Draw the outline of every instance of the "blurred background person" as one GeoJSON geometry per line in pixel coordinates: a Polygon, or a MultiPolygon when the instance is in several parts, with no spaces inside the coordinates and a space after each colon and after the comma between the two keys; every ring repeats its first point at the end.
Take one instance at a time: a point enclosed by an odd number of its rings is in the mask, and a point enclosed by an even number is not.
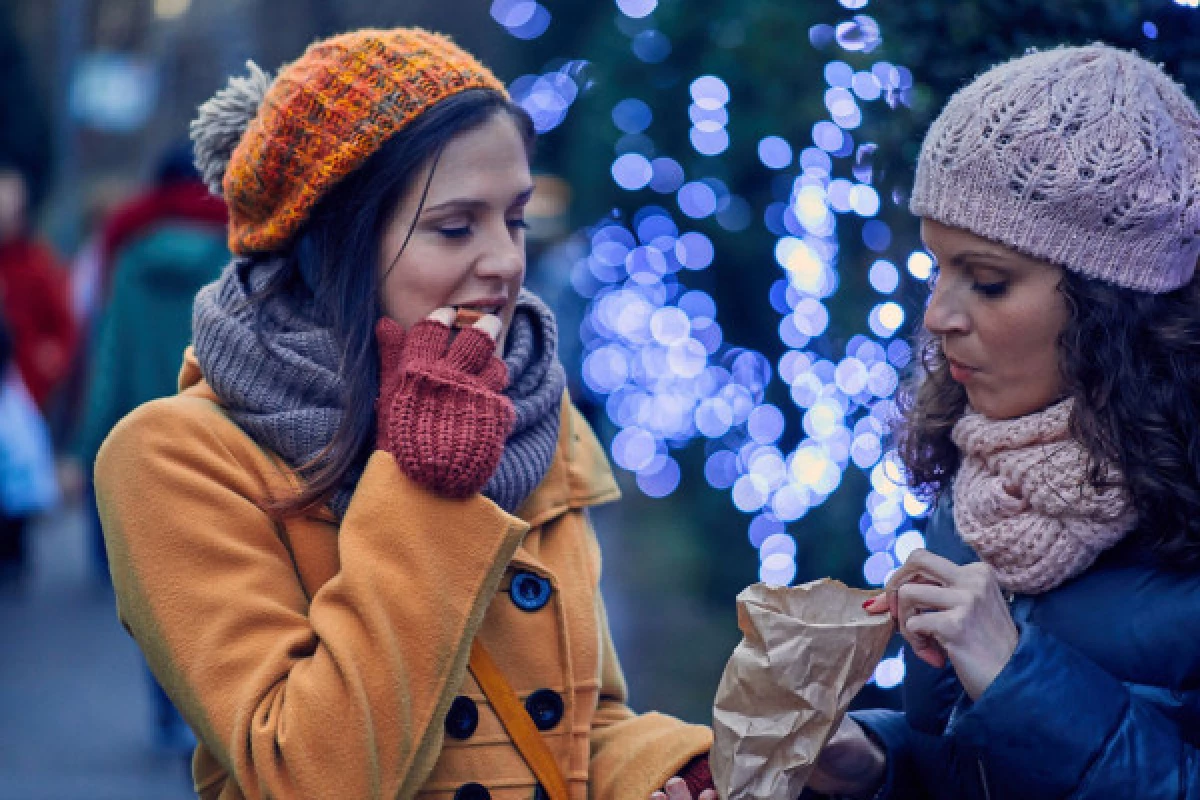
{"type": "Polygon", "coordinates": [[[73,449],[83,465],[98,576],[107,579],[107,564],[90,486],[91,467],[100,444],[115,422],[142,403],[176,392],[180,355],[191,340],[191,304],[199,288],[215,279],[230,256],[225,241],[226,210],[223,201],[209,192],[193,166],[190,142],[179,142],[161,155],[152,185],[115,210],[102,228],[98,258],[87,265],[96,273],[83,279],[95,285],[96,322],[85,360],[89,374],[80,409],[80,418],[73,449]]]}
{"type": "MultiPolygon", "coordinates": [[[[5,381],[19,381],[23,386],[6,388],[7,393],[27,392],[41,413],[46,411],[54,390],[67,373],[77,336],[76,325],[71,311],[67,278],[51,248],[33,235],[28,222],[29,185],[22,173],[10,167],[0,170],[0,306],[8,323],[16,372],[5,381]]],[[[0,532],[0,576],[17,577],[26,571],[28,518],[32,512],[46,510],[42,503],[21,504],[6,512],[6,521],[0,532]]]]}
{"type": "MultiPolygon", "coordinates": [[[[113,212],[100,233],[98,256],[91,264],[96,275],[84,278],[95,285],[96,324],[85,361],[90,373],[82,400],[80,420],[73,449],[82,467],[84,512],[88,527],[91,563],[98,580],[108,581],[108,566],[91,480],[92,465],[100,444],[117,421],[141,404],[176,392],[180,355],[191,340],[191,306],[197,290],[216,279],[230,257],[225,238],[226,209],[221,199],[210,194],[193,166],[190,142],[179,142],[161,156],[152,185],[113,212]]],[[[154,744],[162,750],[189,756],[195,742],[192,733],[153,676],[146,672],[152,700],[154,744]]]]}

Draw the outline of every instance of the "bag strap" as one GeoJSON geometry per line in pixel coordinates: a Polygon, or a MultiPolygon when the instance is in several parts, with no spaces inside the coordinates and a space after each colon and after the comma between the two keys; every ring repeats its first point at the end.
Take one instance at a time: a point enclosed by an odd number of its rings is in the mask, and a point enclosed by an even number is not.
{"type": "Polygon", "coordinates": [[[468,666],[518,750],[551,800],[569,800],[567,785],[557,762],[524,706],[481,641],[476,637],[472,643],[468,666]]]}

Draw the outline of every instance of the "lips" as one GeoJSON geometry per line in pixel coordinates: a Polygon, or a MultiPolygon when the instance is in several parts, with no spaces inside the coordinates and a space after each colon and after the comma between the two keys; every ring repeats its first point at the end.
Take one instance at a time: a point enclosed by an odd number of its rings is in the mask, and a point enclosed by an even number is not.
{"type": "Polygon", "coordinates": [[[489,298],[480,300],[456,304],[457,309],[467,309],[479,312],[481,314],[492,314],[499,315],[507,304],[507,300],[503,298],[489,298]]]}
{"type": "Polygon", "coordinates": [[[951,358],[947,357],[949,368],[950,377],[955,381],[961,384],[964,384],[971,380],[978,371],[976,368],[965,365],[951,358]]]}

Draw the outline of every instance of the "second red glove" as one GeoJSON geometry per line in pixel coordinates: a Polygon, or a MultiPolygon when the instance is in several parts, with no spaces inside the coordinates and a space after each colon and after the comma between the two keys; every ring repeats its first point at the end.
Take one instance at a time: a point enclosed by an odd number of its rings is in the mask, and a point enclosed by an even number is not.
{"type": "Polygon", "coordinates": [[[495,471],[516,418],[512,403],[502,392],[507,383],[507,367],[494,355],[495,341],[478,325],[456,332],[437,319],[427,318],[406,331],[390,318],[382,318],[375,326],[381,361],[380,394],[376,404],[377,422],[377,448],[391,452],[401,469],[418,484],[448,497],[465,497],[480,491],[495,471]]]}

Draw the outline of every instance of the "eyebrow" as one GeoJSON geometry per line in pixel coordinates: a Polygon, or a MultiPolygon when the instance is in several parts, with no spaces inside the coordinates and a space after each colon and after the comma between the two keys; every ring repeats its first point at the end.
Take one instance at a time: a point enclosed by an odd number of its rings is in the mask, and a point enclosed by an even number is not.
{"type": "Polygon", "coordinates": [[[1006,260],[1003,255],[984,251],[964,251],[956,254],[949,262],[957,266],[965,266],[966,262],[973,260],[978,260],[992,262],[988,267],[1001,268],[1007,265],[994,263],[1000,261],[1002,262],[1006,260]]]}
{"type": "MultiPolygon", "coordinates": [[[[454,198],[438,204],[425,207],[424,213],[430,213],[448,210],[475,210],[490,207],[490,202],[477,198],[454,198]]],[[[535,186],[530,186],[517,194],[509,205],[519,205],[528,202],[535,190],[535,186]]]]}

